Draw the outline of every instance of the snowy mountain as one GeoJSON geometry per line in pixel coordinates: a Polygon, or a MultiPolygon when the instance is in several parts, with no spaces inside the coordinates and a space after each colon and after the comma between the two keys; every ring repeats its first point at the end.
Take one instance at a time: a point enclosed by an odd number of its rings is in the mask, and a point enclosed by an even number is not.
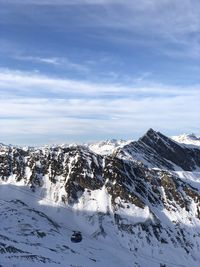
{"type": "Polygon", "coordinates": [[[95,153],[102,155],[112,154],[116,148],[122,147],[130,143],[131,141],[120,140],[112,139],[110,140],[109,140],[93,143],[87,146],[91,149],[89,150],[93,151],[95,153]]]}
{"type": "Polygon", "coordinates": [[[173,135],[172,139],[180,143],[191,145],[200,146],[200,137],[198,137],[193,134],[182,134],[184,135],[174,136],[173,135]]]}
{"type": "Polygon", "coordinates": [[[90,147],[77,145],[46,147],[38,149],[30,148],[22,148],[0,145],[0,266],[43,266],[98,267],[102,266],[117,267],[125,266],[130,267],[135,266],[139,267],[186,266],[196,267],[200,265],[200,149],[193,146],[184,146],[158,132],[151,129],[137,141],[117,146],[110,153],[95,153],[90,147]],[[74,231],[80,231],[83,240],[78,243],[70,242],[74,231]]]}

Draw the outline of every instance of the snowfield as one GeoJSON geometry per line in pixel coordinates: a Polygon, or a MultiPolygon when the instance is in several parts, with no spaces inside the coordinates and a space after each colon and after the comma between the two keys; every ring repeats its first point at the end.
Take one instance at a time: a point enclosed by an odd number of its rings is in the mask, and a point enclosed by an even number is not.
{"type": "Polygon", "coordinates": [[[106,155],[111,154],[118,148],[123,147],[133,141],[128,140],[130,141],[120,140],[112,139],[110,140],[102,141],[90,144],[89,146],[88,144],[89,149],[95,153],[102,155],[106,155]]]}
{"type": "Polygon", "coordinates": [[[184,135],[174,136],[171,138],[179,143],[190,145],[196,146],[200,146],[200,137],[198,137],[193,134],[182,134],[184,135]]]}
{"type": "MultiPolygon", "coordinates": [[[[169,244],[158,244],[155,239],[150,247],[145,240],[144,233],[138,232],[139,238],[137,241],[128,234],[120,233],[113,223],[110,217],[106,215],[109,211],[109,201],[108,196],[105,196],[105,192],[94,192],[92,196],[84,195],[73,209],[60,203],[55,204],[49,198],[40,200],[40,197],[21,185],[1,183],[0,190],[0,213],[1,219],[0,230],[1,244],[6,241],[6,245],[0,250],[10,251],[9,258],[5,252],[1,254],[0,262],[2,266],[54,266],[93,267],[108,266],[112,267],[131,266],[142,266],[160,267],[160,264],[166,264],[166,266],[190,266],[198,267],[200,260],[199,248],[194,249],[191,254],[186,253],[178,246],[175,248],[169,244]],[[76,244],[72,243],[70,240],[73,230],[80,230],[83,236],[83,242],[76,244]],[[103,228],[105,232],[103,233],[99,222],[102,218],[95,211],[99,210],[104,218],[103,228]]],[[[143,211],[134,206],[127,209],[123,209],[119,212],[125,219],[134,224],[152,219],[147,206],[143,211]]],[[[187,225],[187,220],[183,220],[186,215],[168,212],[164,211],[163,218],[163,223],[167,225],[169,220],[182,221],[187,225]]],[[[195,230],[200,228],[199,222],[194,222],[194,228],[190,228],[189,236],[193,236],[199,233],[195,230]]]]}

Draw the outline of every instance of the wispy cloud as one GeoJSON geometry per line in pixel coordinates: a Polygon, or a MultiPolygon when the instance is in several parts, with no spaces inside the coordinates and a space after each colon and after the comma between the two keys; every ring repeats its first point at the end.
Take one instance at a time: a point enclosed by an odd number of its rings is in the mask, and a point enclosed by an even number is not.
{"type": "Polygon", "coordinates": [[[145,97],[154,96],[152,97],[169,96],[199,94],[199,90],[200,86],[198,85],[192,87],[172,86],[165,85],[154,82],[140,77],[137,79],[133,79],[133,83],[128,86],[122,85],[118,83],[114,84],[95,83],[90,81],[78,80],[55,78],[44,75],[38,73],[26,72],[16,70],[12,70],[0,69],[0,89],[2,93],[5,92],[8,98],[9,94],[12,98],[12,93],[16,97],[23,95],[24,97],[29,96],[30,93],[35,96],[39,95],[39,96],[43,95],[50,93],[54,93],[58,97],[73,97],[78,95],[80,97],[100,97],[104,96],[121,97],[123,98],[127,96],[132,97],[145,97]]]}
{"type": "Polygon", "coordinates": [[[115,137],[133,138],[138,133],[142,134],[147,128],[152,127],[170,133],[179,132],[191,129],[198,123],[200,110],[198,104],[200,100],[195,97],[180,96],[172,99],[168,98],[156,99],[151,98],[139,100],[125,99],[106,101],[102,99],[90,101],[77,99],[67,101],[67,100],[46,99],[40,100],[36,99],[22,100],[0,100],[1,112],[0,124],[1,130],[0,136],[2,141],[7,141],[7,135],[12,134],[12,138],[16,136],[25,135],[32,137],[32,142],[37,142],[33,135],[45,136],[47,143],[51,137],[57,138],[60,134],[65,135],[65,139],[61,139],[60,142],[68,142],[68,140],[81,141],[85,139],[100,139],[105,136],[108,138],[115,137]],[[188,104],[188,110],[185,109],[186,100],[188,104]]]}
{"type": "Polygon", "coordinates": [[[27,61],[36,62],[49,64],[57,66],[61,64],[61,61],[57,58],[52,57],[52,58],[37,57],[29,56],[15,56],[14,58],[18,60],[27,61]]]}
{"type": "MultiPolygon", "coordinates": [[[[40,25],[50,27],[54,29],[65,31],[69,27],[66,21],[70,21],[71,27],[102,29],[109,31],[110,35],[97,32],[98,37],[102,39],[109,39],[114,42],[117,40],[131,45],[138,42],[141,45],[155,46],[158,42],[160,47],[159,52],[164,52],[165,55],[176,55],[179,51],[179,55],[192,57],[200,55],[199,50],[200,14],[200,2],[197,0],[185,0],[181,1],[167,0],[162,1],[156,0],[129,0],[125,1],[121,0],[59,0],[56,1],[52,0],[28,0],[24,1],[20,0],[1,0],[1,2],[11,6],[6,8],[8,12],[15,2],[15,12],[19,11],[23,16],[31,18],[25,23],[33,22],[38,25],[38,18],[40,25]],[[53,6],[64,6],[66,12],[56,11],[53,6]],[[36,8],[35,12],[30,12],[29,4],[36,8]],[[43,12],[38,6],[47,6],[46,12],[43,12]],[[74,12],[78,12],[79,16],[70,17],[74,12]],[[23,4],[23,10],[21,7],[23,4]]],[[[9,17],[5,15],[0,19],[8,21],[9,17]]]]}
{"type": "MultiPolygon", "coordinates": [[[[85,141],[91,139],[101,139],[104,137],[117,137],[132,138],[141,134],[149,127],[154,127],[160,130],[170,132],[174,134],[175,129],[179,129],[176,131],[185,131],[188,129],[195,131],[194,125],[198,125],[200,110],[199,104],[200,100],[199,91],[200,85],[193,88],[188,87],[182,88],[152,83],[148,84],[142,80],[141,85],[127,87],[116,84],[97,84],[87,81],[59,79],[32,73],[8,70],[0,71],[0,126],[1,130],[0,135],[1,140],[5,142],[12,143],[19,139],[19,136],[31,137],[27,143],[31,143],[52,142],[59,137],[60,142],[77,141],[85,141]],[[52,98],[49,93],[54,93],[52,98]],[[34,136],[39,136],[37,141],[34,136]]],[[[27,140],[23,138],[20,140],[27,140]]]]}
{"type": "Polygon", "coordinates": [[[78,71],[83,72],[89,72],[89,66],[74,62],[65,57],[66,58],[54,57],[41,57],[37,56],[19,55],[13,55],[13,59],[14,58],[21,61],[29,61],[35,63],[40,63],[49,64],[55,66],[78,71]]]}

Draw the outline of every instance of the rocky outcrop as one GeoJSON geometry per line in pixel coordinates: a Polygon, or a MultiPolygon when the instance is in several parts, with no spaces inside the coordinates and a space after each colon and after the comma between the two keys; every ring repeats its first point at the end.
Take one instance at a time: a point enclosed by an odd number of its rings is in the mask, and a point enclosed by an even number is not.
{"type": "Polygon", "coordinates": [[[181,169],[187,171],[193,171],[198,168],[200,168],[200,149],[197,147],[191,147],[182,145],[165,136],[159,132],[157,132],[152,129],[150,129],[144,136],[137,141],[129,144],[122,148],[117,151],[117,156],[120,157],[141,161],[148,166],[152,168],[156,167],[162,169],[172,170],[181,169]]]}

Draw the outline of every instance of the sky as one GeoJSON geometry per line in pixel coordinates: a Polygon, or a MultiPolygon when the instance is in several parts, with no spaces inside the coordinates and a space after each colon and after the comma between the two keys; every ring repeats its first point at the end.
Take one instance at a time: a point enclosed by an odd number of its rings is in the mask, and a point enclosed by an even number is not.
{"type": "Polygon", "coordinates": [[[120,139],[136,139],[143,135],[150,127],[169,136],[184,133],[194,133],[200,136],[200,0],[0,0],[0,142],[8,144],[29,145],[55,144],[77,142],[82,143],[115,138],[120,139]]]}

